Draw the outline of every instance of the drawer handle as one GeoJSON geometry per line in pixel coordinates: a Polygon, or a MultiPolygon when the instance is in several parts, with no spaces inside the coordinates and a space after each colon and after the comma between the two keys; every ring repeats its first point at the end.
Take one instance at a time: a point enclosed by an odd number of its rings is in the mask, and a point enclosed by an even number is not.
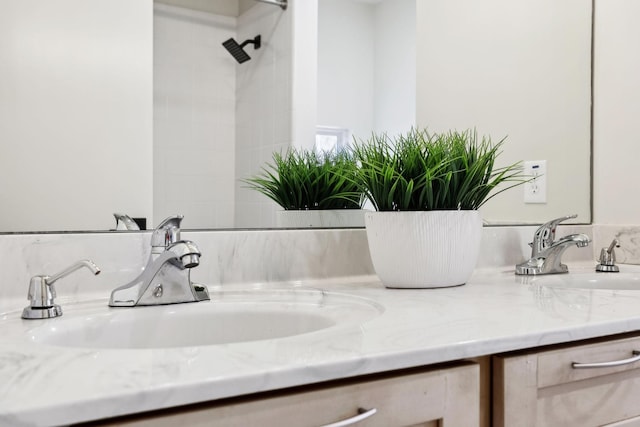
{"type": "Polygon", "coordinates": [[[340,427],[352,425],[373,416],[377,411],[376,407],[368,410],[362,408],[358,408],[358,415],[356,415],[347,419],[335,422],[336,423],[327,424],[321,427],[340,427]]]}
{"type": "Polygon", "coordinates": [[[640,360],[640,351],[635,350],[632,351],[633,357],[626,359],[614,361],[607,362],[591,363],[582,363],[572,362],[572,367],[576,369],[585,368],[600,368],[613,367],[620,366],[633,363],[640,360]]]}

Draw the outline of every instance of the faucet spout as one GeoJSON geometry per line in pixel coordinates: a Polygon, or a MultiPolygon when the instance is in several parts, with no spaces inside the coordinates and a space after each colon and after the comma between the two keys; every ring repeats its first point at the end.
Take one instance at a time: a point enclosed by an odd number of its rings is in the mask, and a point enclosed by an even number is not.
{"type": "Polygon", "coordinates": [[[587,235],[581,233],[579,234],[574,234],[568,235],[552,243],[552,245],[543,252],[551,250],[557,247],[564,247],[564,249],[574,244],[578,247],[584,247],[588,246],[591,240],[587,235]]]}
{"type": "Polygon", "coordinates": [[[175,243],[168,247],[166,251],[175,254],[175,259],[179,261],[181,268],[193,268],[199,266],[199,259],[201,255],[200,250],[194,242],[186,240],[184,240],[175,243]]]}
{"type": "Polygon", "coordinates": [[[538,260],[543,259],[542,267],[537,274],[544,274],[567,273],[569,268],[561,262],[562,255],[570,246],[585,247],[589,245],[590,239],[586,234],[571,234],[560,239],[552,243],[552,245],[541,252],[537,256],[538,260]]]}

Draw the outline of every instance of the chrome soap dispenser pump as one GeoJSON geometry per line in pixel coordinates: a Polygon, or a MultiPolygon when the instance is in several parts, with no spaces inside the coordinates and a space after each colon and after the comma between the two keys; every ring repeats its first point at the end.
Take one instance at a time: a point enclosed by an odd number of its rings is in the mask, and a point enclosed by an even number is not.
{"type": "Polygon", "coordinates": [[[599,263],[596,267],[596,272],[619,272],[619,267],[615,264],[616,262],[615,248],[621,247],[620,246],[619,242],[615,237],[607,249],[607,247],[602,248],[600,254],[599,263]]]}
{"type": "Polygon", "coordinates": [[[56,291],[54,285],[55,282],[84,267],[88,269],[95,275],[100,274],[100,269],[91,261],[86,259],[77,262],[61,272],[52,276],[44,275],[38,275],[31,278],[28,293],[28,298],[30,301],[30,305],[24,308],[22,315],[22,319],[44,319],[62,316],[62,310],[59,304],[55,304],[56,291]]]}

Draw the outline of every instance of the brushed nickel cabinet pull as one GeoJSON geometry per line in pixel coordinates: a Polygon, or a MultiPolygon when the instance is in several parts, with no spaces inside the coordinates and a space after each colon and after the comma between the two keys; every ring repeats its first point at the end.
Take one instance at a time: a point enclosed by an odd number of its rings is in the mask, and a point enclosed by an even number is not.
{"type": "Polygon", "coordinates": [[[634,349],[632,352],[633,357],[625,359],[613,361],[605,362],[588,363],[584,363],[572,362],[572,367],[576,369],[589,368],[603,368],[620,366],[640,361],[640,351],[634,349]]]}
{"type": "Polygon", "coordinates": [[[377,412],[377,408],[373,408],[368,410],[362,408],[358,408],[358,415],[356,415],[347,419],[335,422],[336,423],[327,424],[320,427],[338,427],[349,426],[357,423],[372,416],[377,412]]]}

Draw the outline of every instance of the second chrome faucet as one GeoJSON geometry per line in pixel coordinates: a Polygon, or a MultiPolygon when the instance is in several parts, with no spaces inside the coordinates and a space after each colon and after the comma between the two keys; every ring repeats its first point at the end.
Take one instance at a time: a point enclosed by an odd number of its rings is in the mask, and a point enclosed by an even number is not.
{"type": "Polygon", "coordinates": [[[590,242],[589,236],[582,234],[570,234],[555,241],[556,228],[560,222],[578,217],[575,215],[570,215],[552,220],[544,224],[535,231],[533,242],[529,244],[532,248],[532,253],[530,259],[520,264],[516,265],[515,273],[518,275],[534,275],[564,273],[568,273],[568,267],[560,261],[565,250],[571,246],[584,247],[588,246],[590,242]]]}
{"type": "Polygon", "coordinates": [[[111,294],[109,306],[116,307],[127,307],[171,304],[209,300],[209,295],[206,287],[192,283],[190,277],[191,269],[198,266],[201,253],[195,242],[180,239],[180,224],[183,218],[182,214],[166,218],[153,232],[151,238],[151,253],[146,266],[140,275],[130,282],[114,290],[111,294]]]}

